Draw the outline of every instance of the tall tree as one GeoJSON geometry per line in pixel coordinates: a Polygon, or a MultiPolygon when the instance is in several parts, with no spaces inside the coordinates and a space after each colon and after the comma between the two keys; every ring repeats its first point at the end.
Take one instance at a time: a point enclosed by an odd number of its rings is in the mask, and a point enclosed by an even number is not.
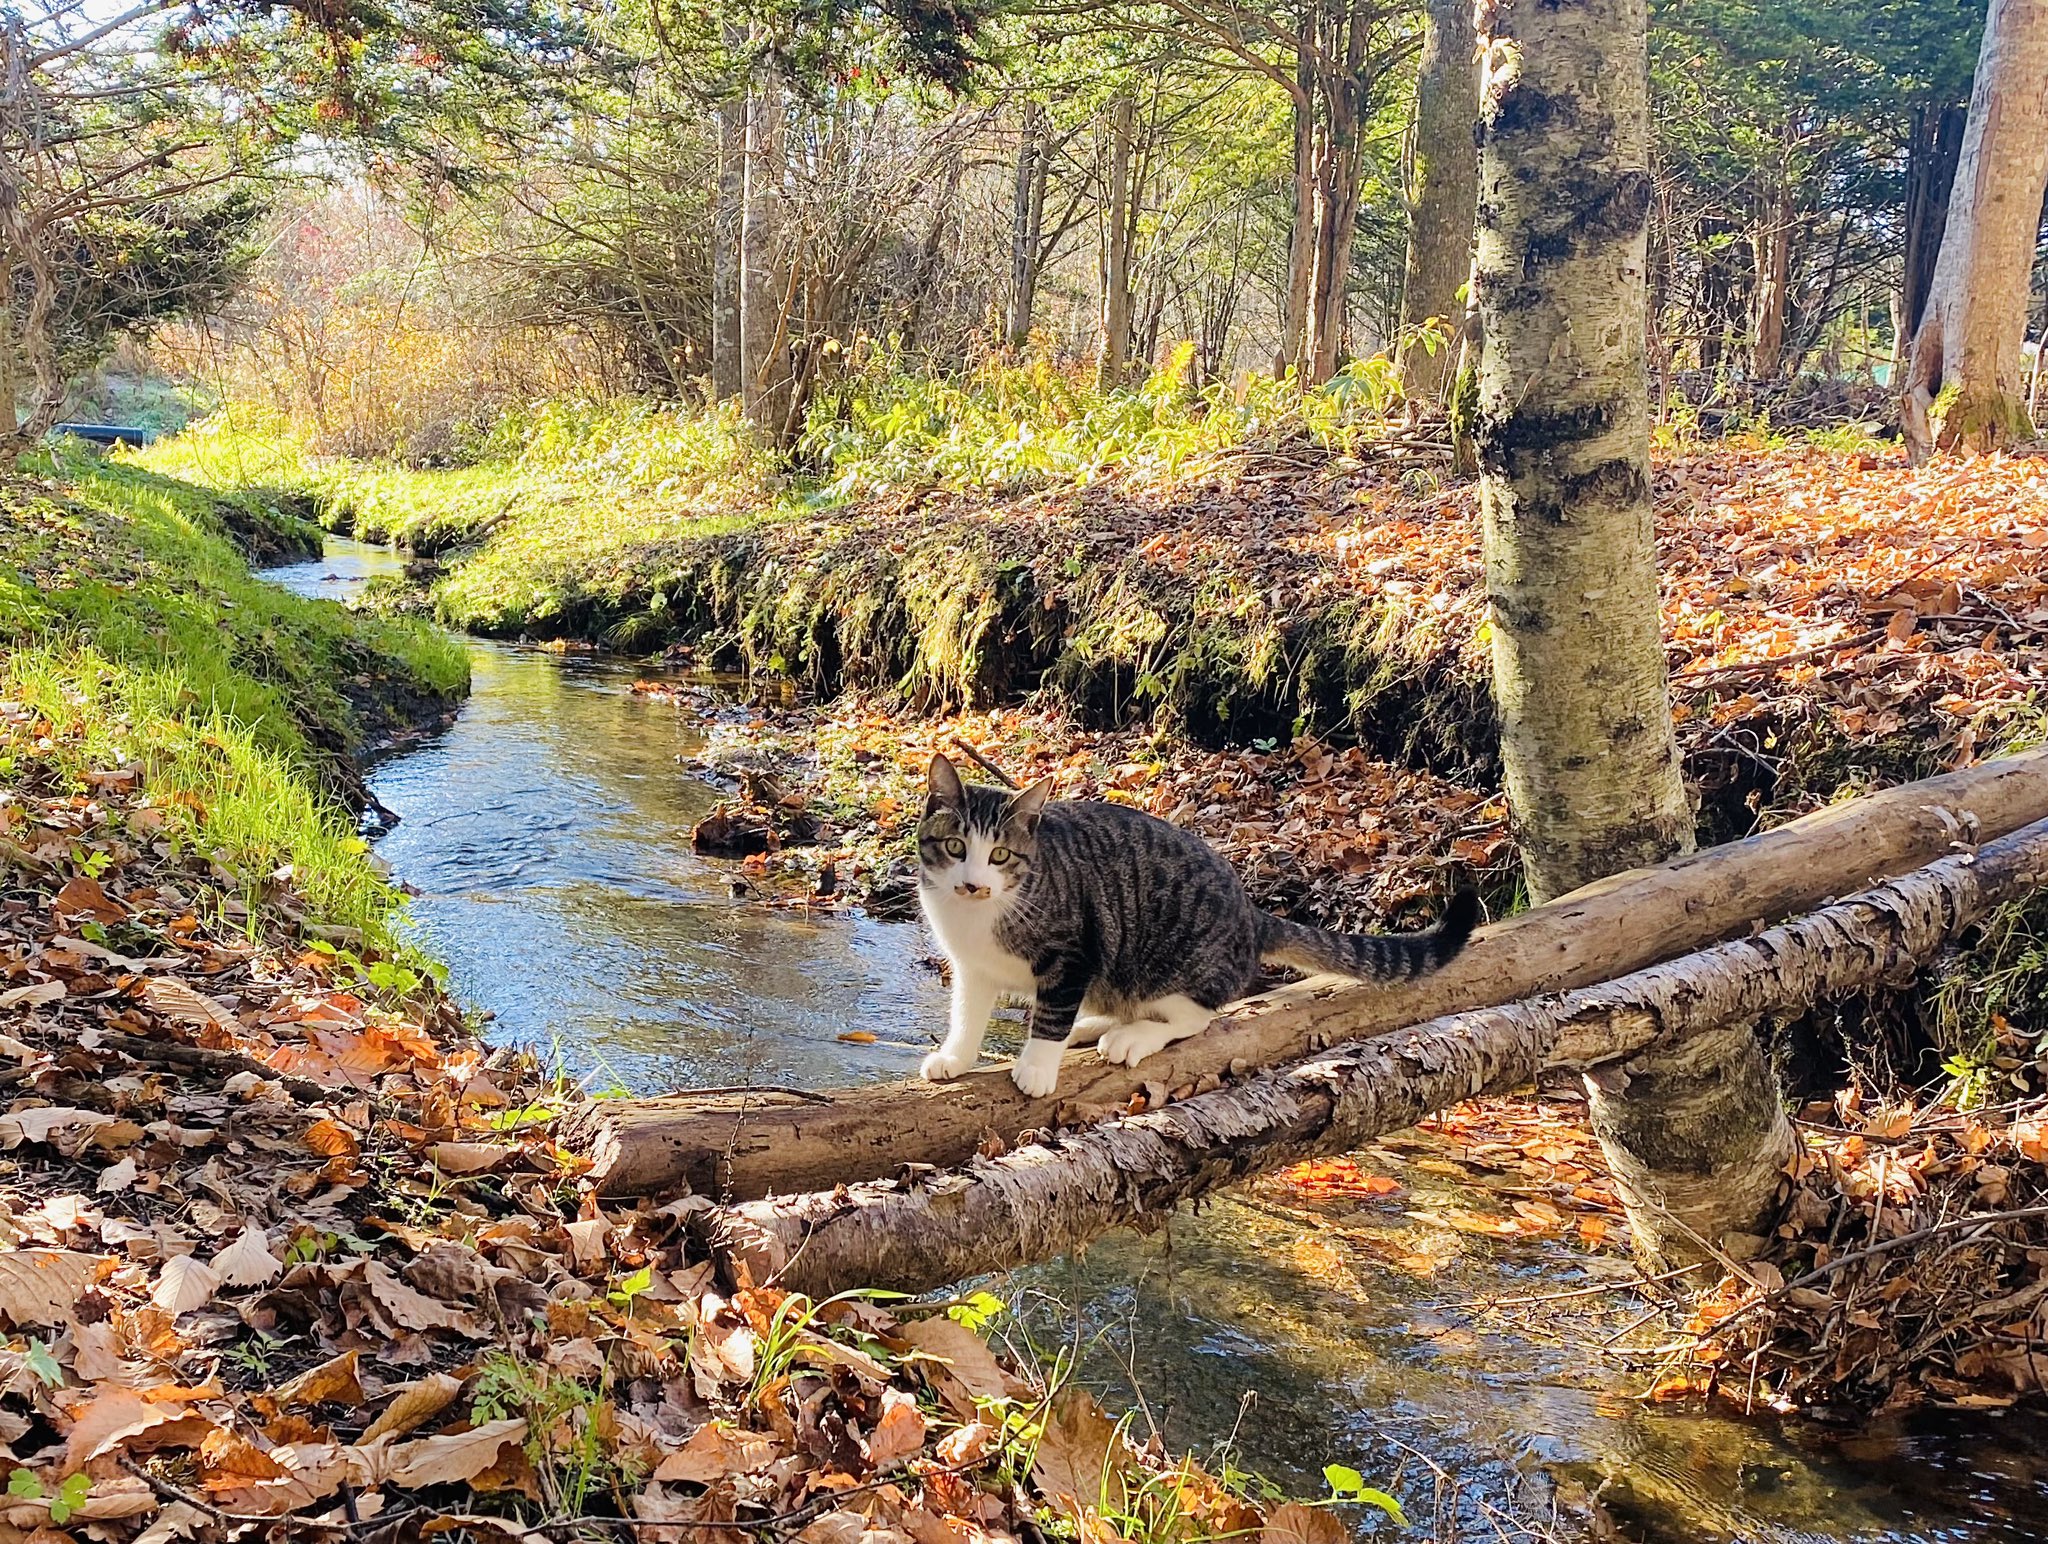
{"type": "Polygon", "coordinates": [[[2022,359],[2032,271],[2048,177],[2048,0],[1991,0],[1941,247],[1903,381],[1902,407],[1908,451],[1919,460],[1938,448],[1983,452],[2031,434],[2022,378],[2022,359]]]}
{"type": "MultiPolygon", "coordinates": [[[[1651,189],[1644,0],[1496,0],[1480,112],[1480,198],[1474,282],[1483,324],[1476,421],[1494,673],[1509,799],[1517,817],[1531,896],[1540,901],[1692,846],[1692,811],[1680,776],[1661,641],[1649,475],[1645,260],[1651,189]]],[[[1792,1140],[1769,1071],[1746,1024],[1698,1041],[1653,1049],[1594,1085],[1594,1116],[1640,1245],[1649,1255],[1690,1254],[1758,1228],[1792,1140]]]]}
{"type": "Polygon", "coordinates": [[[1402,298],[1398,363],[1404,390],[1412,401],[1440,396],[1455,362],[1454,335],[1465,310],[1459,293],[1468,281],[1477,184],[1477,158],[1472,136],[1478,105],[1473,10],[1469,0],[1427,0],[1417,86],[1417,103],[1409,179],[1409,235],[1402,298]],[[1428,338],[1419,335],[1424,326],[1434,326],[1441,335],[1428,338]]]}

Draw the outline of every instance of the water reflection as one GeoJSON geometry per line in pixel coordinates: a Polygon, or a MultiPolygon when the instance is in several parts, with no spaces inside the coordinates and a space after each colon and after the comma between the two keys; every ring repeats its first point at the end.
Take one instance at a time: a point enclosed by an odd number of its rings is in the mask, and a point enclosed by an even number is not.
{"type": "MultiPolygon", "coordinates": [[[[1372,1161],[1405,1181],[1406,1194],[1311,1225],[1248,1196],[1223,1197],[1154,1238],[1112,1237],[1084,1255],[995,1284],[1021,1304],[1041,1341],[1079,1333],[1091,1347],[1085,1374],[1128,1409],[1140,1399],[1170,1448],[1208,1454],[1231,1442],[1237,1461],[1299,1493],[1320,1492],[1324,1463],[1347,1463],[1393,1489],[1426,1527],[1438,1488],[1420,1453],[1457,1475],[1462,1495],[1437,1536],[1499,1537],[1488,1510],[1530,1498],[1532,1475],[1597,1493],[1627,1535],[1680,1544],[1726,1540],[2048,1541],[2048,1427],[2035,1417],[1929,1416],[1845,1439],[1823,1431],[1637,1402],[1595,1350],[1602,1325],[1550,1344],[1470,1311],[1481,1297],[1553,1291],[1588,1280],[1586,1256],[1541,1240],[1431,1239],[1407,1209],[1476,1204],[1455,1182],[1386,1153],[1372,1161]],[[1426,1278],[1400,1266],[1421,1252],[1443,1263],[1426,1278]]],[[[943,1023],[943,989],[916,961],[928,949],[918,929],[846,919],[815,922],[731,904],[728,869],[692,857],[687,832],[717,796],[675,765],[701,743],[688,717],[626,690],[638,670],[606,661],[477,643],[473,698],[451,730],[384,763],[371,779],[378,797],[403,817],[379,851],[421,894],[414,908],[427,944],[448,963],[461,996],[497,1012],[497,1036],[553,1048],[582,1075],[639,1089],[760,1082],[818,1086],[909,1073],[921,1042],[943,1023]],[[835,1036],[853,1026],[881,1030],[891,1045],[844,1045],[835,1036]]],[[[337,542],[327,558],[273,574],[301,592],[345,597],[401,561],[380,550],[337,542]]]]}

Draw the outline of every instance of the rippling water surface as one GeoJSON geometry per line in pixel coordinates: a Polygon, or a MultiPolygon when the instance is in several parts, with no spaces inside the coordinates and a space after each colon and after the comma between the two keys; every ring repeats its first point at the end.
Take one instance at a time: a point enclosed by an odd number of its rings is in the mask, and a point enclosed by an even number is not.
{"type": "MultiPolygon", "coordinates": [[[[1473,1310],[1482,1298],[1550,1293],[1588,1281],[1586,1258],[1558,1244],[1446,1237],[1405,1210],[1476,1204],[1469,1185],[1403,1150],[1371,1159],[1408,1186],[1402,1196],[1308,1220],[1254,1193],[1223,1198],[1151,1238],[1113,1237],[1085,1255],[999,1282],[1038,1341],[1079,1337],[1089,1377],[1156,1424],[1170,1447],[1208,1454],[1229,1443],[1237,1461],[1300,1493],[1319,1491],[1324,1463],[1348,1463],[1398,1492],[1425,1534],[1441,1499],[1431,1463],[1460,1480],[1437,1531],[1471,1541],[1498,1537],[1491,1509],[1538,1502],[1546,1483],[1597,1493],[1627,1534],[1680,1544],[1718,1540],[2048,1541],[2048,1426],[2035,1417],[1924,1417],[1850,1437],[1632,1401],[1630,1378],[1597,1355],[1598,1330],[1550,1346],[1473,1310]],[[1445,1262],[1426,1279],[1404,1266],[1422,1249],[1445,1262]]],[[[734,904],[726,867],[692,857],[688,831],[718,796],[676,764],[702,743],[676,708],[632,695],[638,666],[477,642],[473,696],[452,729],[381,764],[371,784],[401,820],[378,850],[420,894],[414,916],[466,1000],[496,1012],[495,1034],[552,1051],[590,1083],[646,1090],[758,1082],[817,1087],[906,1074],[945,1016],[921,928],[840,918],[816,921],[734,904]],[[835,1036],[856,1026],[882,1033],[882,1045],[846,1045],[835,1036]]],[[[326,558],[271,574],[299,592],[344,598],[400,561],[382,550],[336,541],[326,558]]]]}

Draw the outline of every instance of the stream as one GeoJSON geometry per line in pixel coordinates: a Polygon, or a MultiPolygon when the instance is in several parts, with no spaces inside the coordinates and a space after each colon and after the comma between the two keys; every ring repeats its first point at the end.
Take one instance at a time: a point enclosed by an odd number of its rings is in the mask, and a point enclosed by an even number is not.
{"type": "MultiPolygon", "coordinates": [[[[1496,1516],[1517,1500],[1540,1523],[1546,1486],[1596,1493],[1625,1536],[1678,1544],[1723,1540],[2048,1540],[2048,1423],[2037,1416],[1929,1411],[1853,1433],[1633,1399],[1645,1378],[1600,1357],[1596,1342],[1628,1314],[1553,1343],[1473,1308],[1481,1298],[1552,1293],[1595,1282],[1604,1260],[1550,1239],[1466,1237],[1408,1213],[1492,1204],[1425,1140],[1372,1151],[1369,1165],[1405,1186],[1395,1197],[1278,1205],[1261,1189],[1220,1197],[1149,1238],[1115,1235],[1074,1259],[991,1281],[1041,1348],[1079,1337],[1085,1375],[1112,1410],[1138,1409],[1137,1430],[1208,1462],[1219,1453],[1295,1495],[1322,1495],[1324,1464],[1347,1464],[1401,1497],[1418,1536],[1535,1538],[1496,1516]],[[1434,1249],[1437,1267],[1424,1279],[1402,1263],[1434,1249]],[[1434,1464],[1458,1481],[1457,1496],[1440,1496],[1434,1464]]],[[[655,671],[627,661],[473,641],[474,695],[450,729],[382,760],[370,786],[400,820],[377,849],[412,888],[417,928],[465,1001],[494,1013],[493,1038],[532,1046],[590,1084],[643,1091],[752,1082],[816,1087],[905,1076],[945,1020],[945,995],[919,925],[776,911],[733,900],[730,866],[692,856],[688,834],[720,793],[676,764],[704,745],[684,714],[628,690],[655,671]],[[844,1044],[835,1037],[856,1025],[882,1031],[882,1044],[844,1044]]],[[[403,562],[385,550],[334,540],[324,558],[268,572],[299,594],[344,599],[403,562]]],[[[1391,1523],[1364,1517],[1360,1531],[1389,1537],[1391,1523]]]]}

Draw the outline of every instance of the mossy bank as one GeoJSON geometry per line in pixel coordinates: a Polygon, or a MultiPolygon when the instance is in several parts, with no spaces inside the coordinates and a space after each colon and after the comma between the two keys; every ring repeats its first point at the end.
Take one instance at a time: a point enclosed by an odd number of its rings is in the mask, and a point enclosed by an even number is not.
{"type": "Polygon", "coordinates": [[[320,530],[253,495],[218,493],[130,464],[61,449],[0,484],[0,697],[34,711],[49,726],[33,757],[0,763],[0,793],[15,778],[72,778],[87,797],[108,766],[128,767],[163,812],[171,840],[198,841],[253,902],[286,870],[309,921],[384,939],[398,898],[373,869],[353,818],[364,802],[361,761],[383,745],[451,712],[468,688],[467,654],[457,641],[422,621],[355,615],[335,603],[303,599],[255,577],[249,563],[318,554],[320,530]]]}

